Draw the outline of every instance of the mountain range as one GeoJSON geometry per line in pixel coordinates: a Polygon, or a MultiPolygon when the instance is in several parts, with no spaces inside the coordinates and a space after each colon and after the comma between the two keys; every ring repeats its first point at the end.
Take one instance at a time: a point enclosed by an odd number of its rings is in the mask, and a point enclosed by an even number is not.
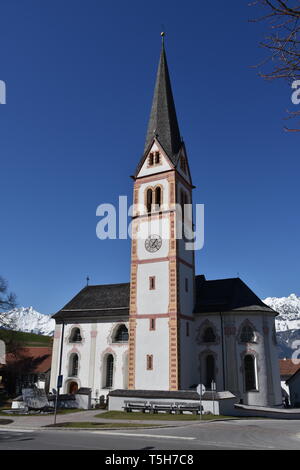
{"type": "MultiPolygon", "coordinates": [[[[267,297],[262,301],[279,313],[275,320],[279,353],[279,358],[289,358],[297,347],[293,347],[293,341],[300,341],[300,297],[292,293],[287,297],[267,297]]],[[[0,322],[3,315],[9,320],[12,321],[13,329],[20,331],[34,333],[44,335],[52,335],[55,327],[55,321],[48,315],[39,313],[32,307],[20,307],[12,310],[4,314],[0,314],[0,322]]]]}

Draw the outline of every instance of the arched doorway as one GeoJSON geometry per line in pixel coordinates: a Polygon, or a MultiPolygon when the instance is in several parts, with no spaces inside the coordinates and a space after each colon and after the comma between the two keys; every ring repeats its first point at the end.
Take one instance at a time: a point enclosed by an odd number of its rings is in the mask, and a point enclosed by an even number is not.
{"type": "Polygon", "coordinates": [[[76,394],[78,390],[78,386],[77,382],[73,381],[72,380],[69,384],[68,389],[68,393],[71,394],[76,394]]]}

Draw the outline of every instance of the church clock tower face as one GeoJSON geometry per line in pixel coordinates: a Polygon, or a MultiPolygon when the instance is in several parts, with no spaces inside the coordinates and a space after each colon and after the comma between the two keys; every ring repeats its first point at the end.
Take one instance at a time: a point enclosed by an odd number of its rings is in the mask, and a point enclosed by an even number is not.
{"type": "Polygon", "coordinates": [[[162,244],[162,238],[158,235],[156,235],[152,234],[154,235],[149,235],[149,236],[145,241],[145,247],[148,252],[152,253],[156,252],[161,248],[162,244]]]}

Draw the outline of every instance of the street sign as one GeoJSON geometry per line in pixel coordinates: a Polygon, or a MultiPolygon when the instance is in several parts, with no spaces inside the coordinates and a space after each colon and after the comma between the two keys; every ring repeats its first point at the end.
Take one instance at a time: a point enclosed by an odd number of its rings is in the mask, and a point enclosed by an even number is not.
{"type": "Polygon", "coordinates": [[[63,381],[63,375],[59,375],[57,379],[57,387],[58,389],[62,387],[63,381]]]}
{"type": "Polygon", "coordinates": [[[197,388],[196,389],[198,394],[201,396],[205,393],[206,389],[204,385],[202,384],[198,384],[197,388]]]}

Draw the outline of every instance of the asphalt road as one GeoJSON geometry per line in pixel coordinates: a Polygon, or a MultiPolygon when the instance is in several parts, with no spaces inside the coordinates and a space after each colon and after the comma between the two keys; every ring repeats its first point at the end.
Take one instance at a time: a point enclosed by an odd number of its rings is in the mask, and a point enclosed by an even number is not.
{"type": "Polygon", "coordinates": [[[35,431],[10,429],[1,427],[0,432],[0,450],[112,450],[235,450],[276,450],[280,449],[287,450],[294,449],[300,450],[300,421],[266,420],[237,420],[235,421],[193,424],[171,428],[164,428],[156,429],[84,431],[42,430],[35,431]]]}

